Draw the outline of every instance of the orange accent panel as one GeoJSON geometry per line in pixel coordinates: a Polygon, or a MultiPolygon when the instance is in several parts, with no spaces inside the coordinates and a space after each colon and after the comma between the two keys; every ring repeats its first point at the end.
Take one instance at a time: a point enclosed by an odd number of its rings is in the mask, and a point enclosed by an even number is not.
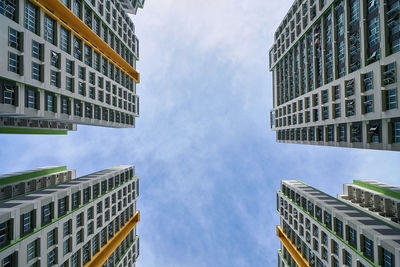
{"type": "Polygon", "coordinates": [[[139,83],[140,77],[139,73],[104,41],[89,27],[81,20],[67,7],[59,0],[33,0],[36,4],[40,6],[47,14],[55,19],[60,23],[73,31],[75,35],[81,37],[83,41],[104,55],[118,66],[138,83],[139,83]]]}
{"type": "Polygon", "coordinates": [[[136,211],[135,215],[106,243],[106,245],[101,248],[100,251],[95,254],[88,263],[85,264],[84,267],[95,267],[102,266],[116,249],[123,241],[128,235],[132,229],[136,226],[140,219],[140,212],[136,211]]]}
{"type": "Polygon", "coordinates": [[[306,259],[305,259],[297,249],[292,243],[283,231],[281,227],[278,224],[277,229],[277,235],[282,243],[289,253],[293,259],[299,267],[308,267],[310,266],[306,259]]]}

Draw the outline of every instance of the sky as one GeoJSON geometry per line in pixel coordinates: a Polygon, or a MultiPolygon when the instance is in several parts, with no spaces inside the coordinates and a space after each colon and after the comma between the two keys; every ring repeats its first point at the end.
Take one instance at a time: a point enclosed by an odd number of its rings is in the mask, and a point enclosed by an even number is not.
{"type": "Polygon", "coordinates": [[[137,228],[140,238],[140,255],[137,262],[137,267],[218,266],[276,266],[279,243],[276,233],[279,217],[276,211],[276,193],[281,179],[298,179],[333,195],[341,193],[343,183],[351,183],[353,179],[378,179],[384,182],[399,185],[400,157],[399,152],[365,150],[275,143],[275,133],[269,129],[269,112],[272,107],[272,79],[268,67],[268,52],[273,42],[273,35],[293,1],[257,0],[171,0],[153,1],[149,0],[133,19],[140,42],[140,59],[136,68],[141,74],[141,81],[136,88],[141,100],[140,118],[136,120],[136,129],[116,129],[78,125],[78,131],[63,136],[0,135],[0,174],[51,165],[66,165],[71,169],[76,169],[79,176],[121,164],[133,164],[140,179],[140,195],[137,205],[142,215],[137,228]]]}

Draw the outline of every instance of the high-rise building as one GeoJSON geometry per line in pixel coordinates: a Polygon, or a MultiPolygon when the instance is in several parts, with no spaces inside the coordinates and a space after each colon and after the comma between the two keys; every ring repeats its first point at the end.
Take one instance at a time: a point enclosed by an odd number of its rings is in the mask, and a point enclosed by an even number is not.
{"type": "Polygon", "coordinates": [[[76,179],[74,170],[67,170],[65,166],[41,168],[17,173],[13,173],[0,176],[0,188],[2,199],[0,203],[0,266],[5,267],[30,266],[66,266],[71,267],[86,266],[119,266],[135,266],[135,261],[139,254],[139,237],[136,233],[136,225],[139,220],[139,212],[136,208],[136,201],[139,195],[139,179],[134,175],[134,166],[118,166],[90,174],[76,179]]]}
{"type": "Polygon", "coordinates": [[[296,0],[275,32],[274,43],[269,53],[269,67],[273,74],[273,108],[270,113],[271,127],[276,133],[276,140],[280,142],[347,147],[390,150],[400,150],[400,112],[399,108],[400,70],[400,0],[296,0]]]}
{"type": "MultiPolygon", "coordinates": [[[[342,266],[365,267],[369,266],[400,267],[400,228],[395,226],[380,214],[376,215],[366,211],[364,207],[342,200],[343,197],[335,198],[300,181],[292,180],[283,180],[277,194],[277,210],[280,216],[280,224],[277,228],[277,234],[281,242],[278,252],[278,266],[312,266],[319,267],[328,266],[337,267],[342,266]]],[[[378,201],[374,203],[379,206],[379,210],[386,210],[381,205],[381,197],[385,201],[393,196],[386,195],[371,188],[384,188],[381,183],[369,181],[357,181],[354,183],[364,188],[368,187],[370,191],[374,191],[378,201]],[[361,185],[373,185],[370,187],[361,185]]],[[[390,216],[398,216],[398,207],[392,207],[390,216]]]]}
{"type": "Polygon", "coordinates": [[[135,127],[135,118],[139,116],[139,98],[136,92],[136,85],[139,81],[139,74],[136,70],[136,62],[139,58],[139,41],[135,34],[135,27],[129,15],[136,14],[138,7],[143,7],[144,0],[9,0],[0,2],[0,31],[4,33],[0,39],[0,78],[0,133],[21,133],[66,134],[68,130],[76,130],[76,125],[81,124],[111,127],[135,127]]]}

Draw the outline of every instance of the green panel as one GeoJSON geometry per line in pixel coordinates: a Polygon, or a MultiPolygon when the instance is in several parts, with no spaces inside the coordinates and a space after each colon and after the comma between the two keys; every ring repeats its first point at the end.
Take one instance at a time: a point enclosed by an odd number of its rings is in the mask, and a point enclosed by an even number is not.
{"type": "Polygon", "coordinates": [[[358,180],[354,180],[353,182],[354,184],[367,189],[375,191],[379,193],[381,193],[387,196],[394,197],[392,198],[400,199],[400,192],[393,191],[389,189],[380,187],[381,186],[370,184],[370,183],[358,180]]]}
{"type": "Polygon", "coordinates": [[[48,129],[28,128],[16,128],[0,127],[0,134],[35,134],[54,135],[67,135],[68,131],[66,130],[54,129],[48,129]]]}
{"type": "Polygon", "coordinates": [[[68,168],[65,166],[59,166],[61,167],[56,167],[54,168],[36,171],[13,176],[5,177],[0,179],[0,185],[4,185],[21,181],[30,179],[41,176],[47,175],[58,172],[63,171],[64,171],[68,168]]]}

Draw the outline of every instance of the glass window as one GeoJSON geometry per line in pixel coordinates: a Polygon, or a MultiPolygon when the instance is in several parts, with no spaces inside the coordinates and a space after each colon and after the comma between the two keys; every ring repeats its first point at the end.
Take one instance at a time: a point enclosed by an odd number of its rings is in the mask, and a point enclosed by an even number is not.
{"type": "Polygon", "coordinates": [[[48,253],[48,257],[47,260],[48,266],[52,266],[56,265],[56,251],[55,249],[53,250],[48,253]]]}
{"type": "Polygon", "coordinates": [[[51,85],[59,87],[59,73],[53,70],[51,70],[51,78],[50,83],[51,85]]]}
{"type": "Polygon", "coordinates": [[[396,89],[389,89],[391,90],[387,90],[386,97],[386,110],[396,109],[397,107],[397,96],[396,89]]]}
{"type": "Polygon", "coordinates": [[[363,251],[365,256],[369,259],[373,261],[374,257],[374,245],[373,241],[366,237],[364,237],[364,251],[363,251]]]}
{"type": "Polygon", "coordinates": [[[47,247],[49,248],[54,245],[55,245],[56,241],[55,242],[56,238],[56,229],[54,229],[50,231],[47,234],[47,247]]]}
{"type": "Polygon", "coordinates": [[[64,27],[60,26],[60,48],[65,52],[70,53],[70,36],[70,32],[66,29],[64,27]]]}
{"type": "Polygon", "coordinates": [[[19,56],[15,54],[10,52],[9,55],[9,60],[8,69],[11,73],[12,72],[19,74],[20,72],[20,56],[19,56]]]}
{"type": "Polygon", "coordinates": [[[21,46],[20,33],[14,29],[10,28],[9,29],[9,46],[14,48],[18,50],[21,50],[21,46]]]}
{"type": "MultiPolygon", "coordinates": [[[[48,111],[55,112],[55,105],[54,100],[55,100],[53,95],[47,93],[46,96],[46,110],[48,111]]],[[[62,216],[64,214],[65,210],[65,203],[61,200],[59,200],[59,214],[62,214],[58,216],[62,216]]]]}
{"type": "Polygon", "coordinates": [[[49,204],[42,206],[42,226],[46,225],[47,223],[51,222],[52,218],[51,209],[50,204],[49,204]]]}
{"type": "Polygon", "coordinates": [[[10,0],[6,1],[2,0],[4,1],[0,1],[0,14],[3,15],[16,22],[18,22],[18,18],[17,14],[18,8],[17,3],[19,2],[16,0],[10,0]]]}
{"type": "Polygon", "coordinates": [[[27,105],[25,105],[29,108],[37,108],[37,100],[36,102],[38,92],[34,89],[30,88],[27,88],[27,105]]]}
{"type": "Polygon", "coordinates": [[[78,38],[75,36],[74,35],[73,52],[74,57],[80,60],[82,60],[82,41],[78,38]]]}
{"type": "Polygon", "coordinates": [[[51,51],[50,56],[51,56],[50,61],[51,59],[51,65],[58,68],[60,67],[59,61],[60,63],[60,57],[59,53],[57,53],[53,51],[51,51]]]}
{"type": "Polygon", "coordinates": [[[82,18],[82,5],[81,0],[73,0],[73,11],[76,16],[80,18],[82,18]]]}
{"type": "Polygon", "coordinates": [[[30,212],[23,214],[23,234],[30,232],[30,229],[31,231],[33,227],[32,226],[32,221],[31,212],[30,212]]]}
{"type": "Polygon", "coordinates": [[[64,222],[63,227],[63,236],[65,237],[70,234],[70,221],[66,221],[68,222],[64,222]]]}
{"type": "Polygon", "coordinates": [[[70,77],[66,77],[66,90],[73,92],[74,92],[74,79],[70,77]]]}
{"type": "Polygon", "coordinates": [[[77,116],[81,116],[81,103],[79,101],[75,100],[75,115],[77,116]]]}
{"type": "Polygon", "coordinates": [[[39,34],[39,28],[40,30],[39,23],[39,11],[38,7],[37,7],[30,2],[29,1],[25,1],[25,28],[33,32],[34,33],[39,34]]]}
{"type": "Polygon", "coordinates": [[[41,81],[41,75],[42,77],[41,70],[41,65],[35,62],[32,62],[32,79],[34,79],[40,81],[41,81]]]}
{"type": "Polygon", "coordinates": [[[41,52],[42,45],[39,43],[33,40],[32,41],[32,57],[37,59],[42,60],[42,50],[41,52]]]}
{"type": "Polygon", "coordinates": [[[64,256],[70,252],[70,239],[68,239],[64,241],[63,246],[63,254],[64,256]]]}
{"type": "Polygon", "coordinates": [[[393,142],[396,143],[400,143],[400,122],[394,122],[393,127],[393,142]]]}
{"type": "Polygon", "coordinates": [[[45,14],[44,21],[44,39],[54,45],[56,45],[56,23],[53,19],[46,15],[45,14]]]}
{"type": "Polygon", "coordinates": [[[29,261],[36,257],[37,256],[36,241],[36,240],[32,242],[27,245],[27,260],[29,261]]]}

